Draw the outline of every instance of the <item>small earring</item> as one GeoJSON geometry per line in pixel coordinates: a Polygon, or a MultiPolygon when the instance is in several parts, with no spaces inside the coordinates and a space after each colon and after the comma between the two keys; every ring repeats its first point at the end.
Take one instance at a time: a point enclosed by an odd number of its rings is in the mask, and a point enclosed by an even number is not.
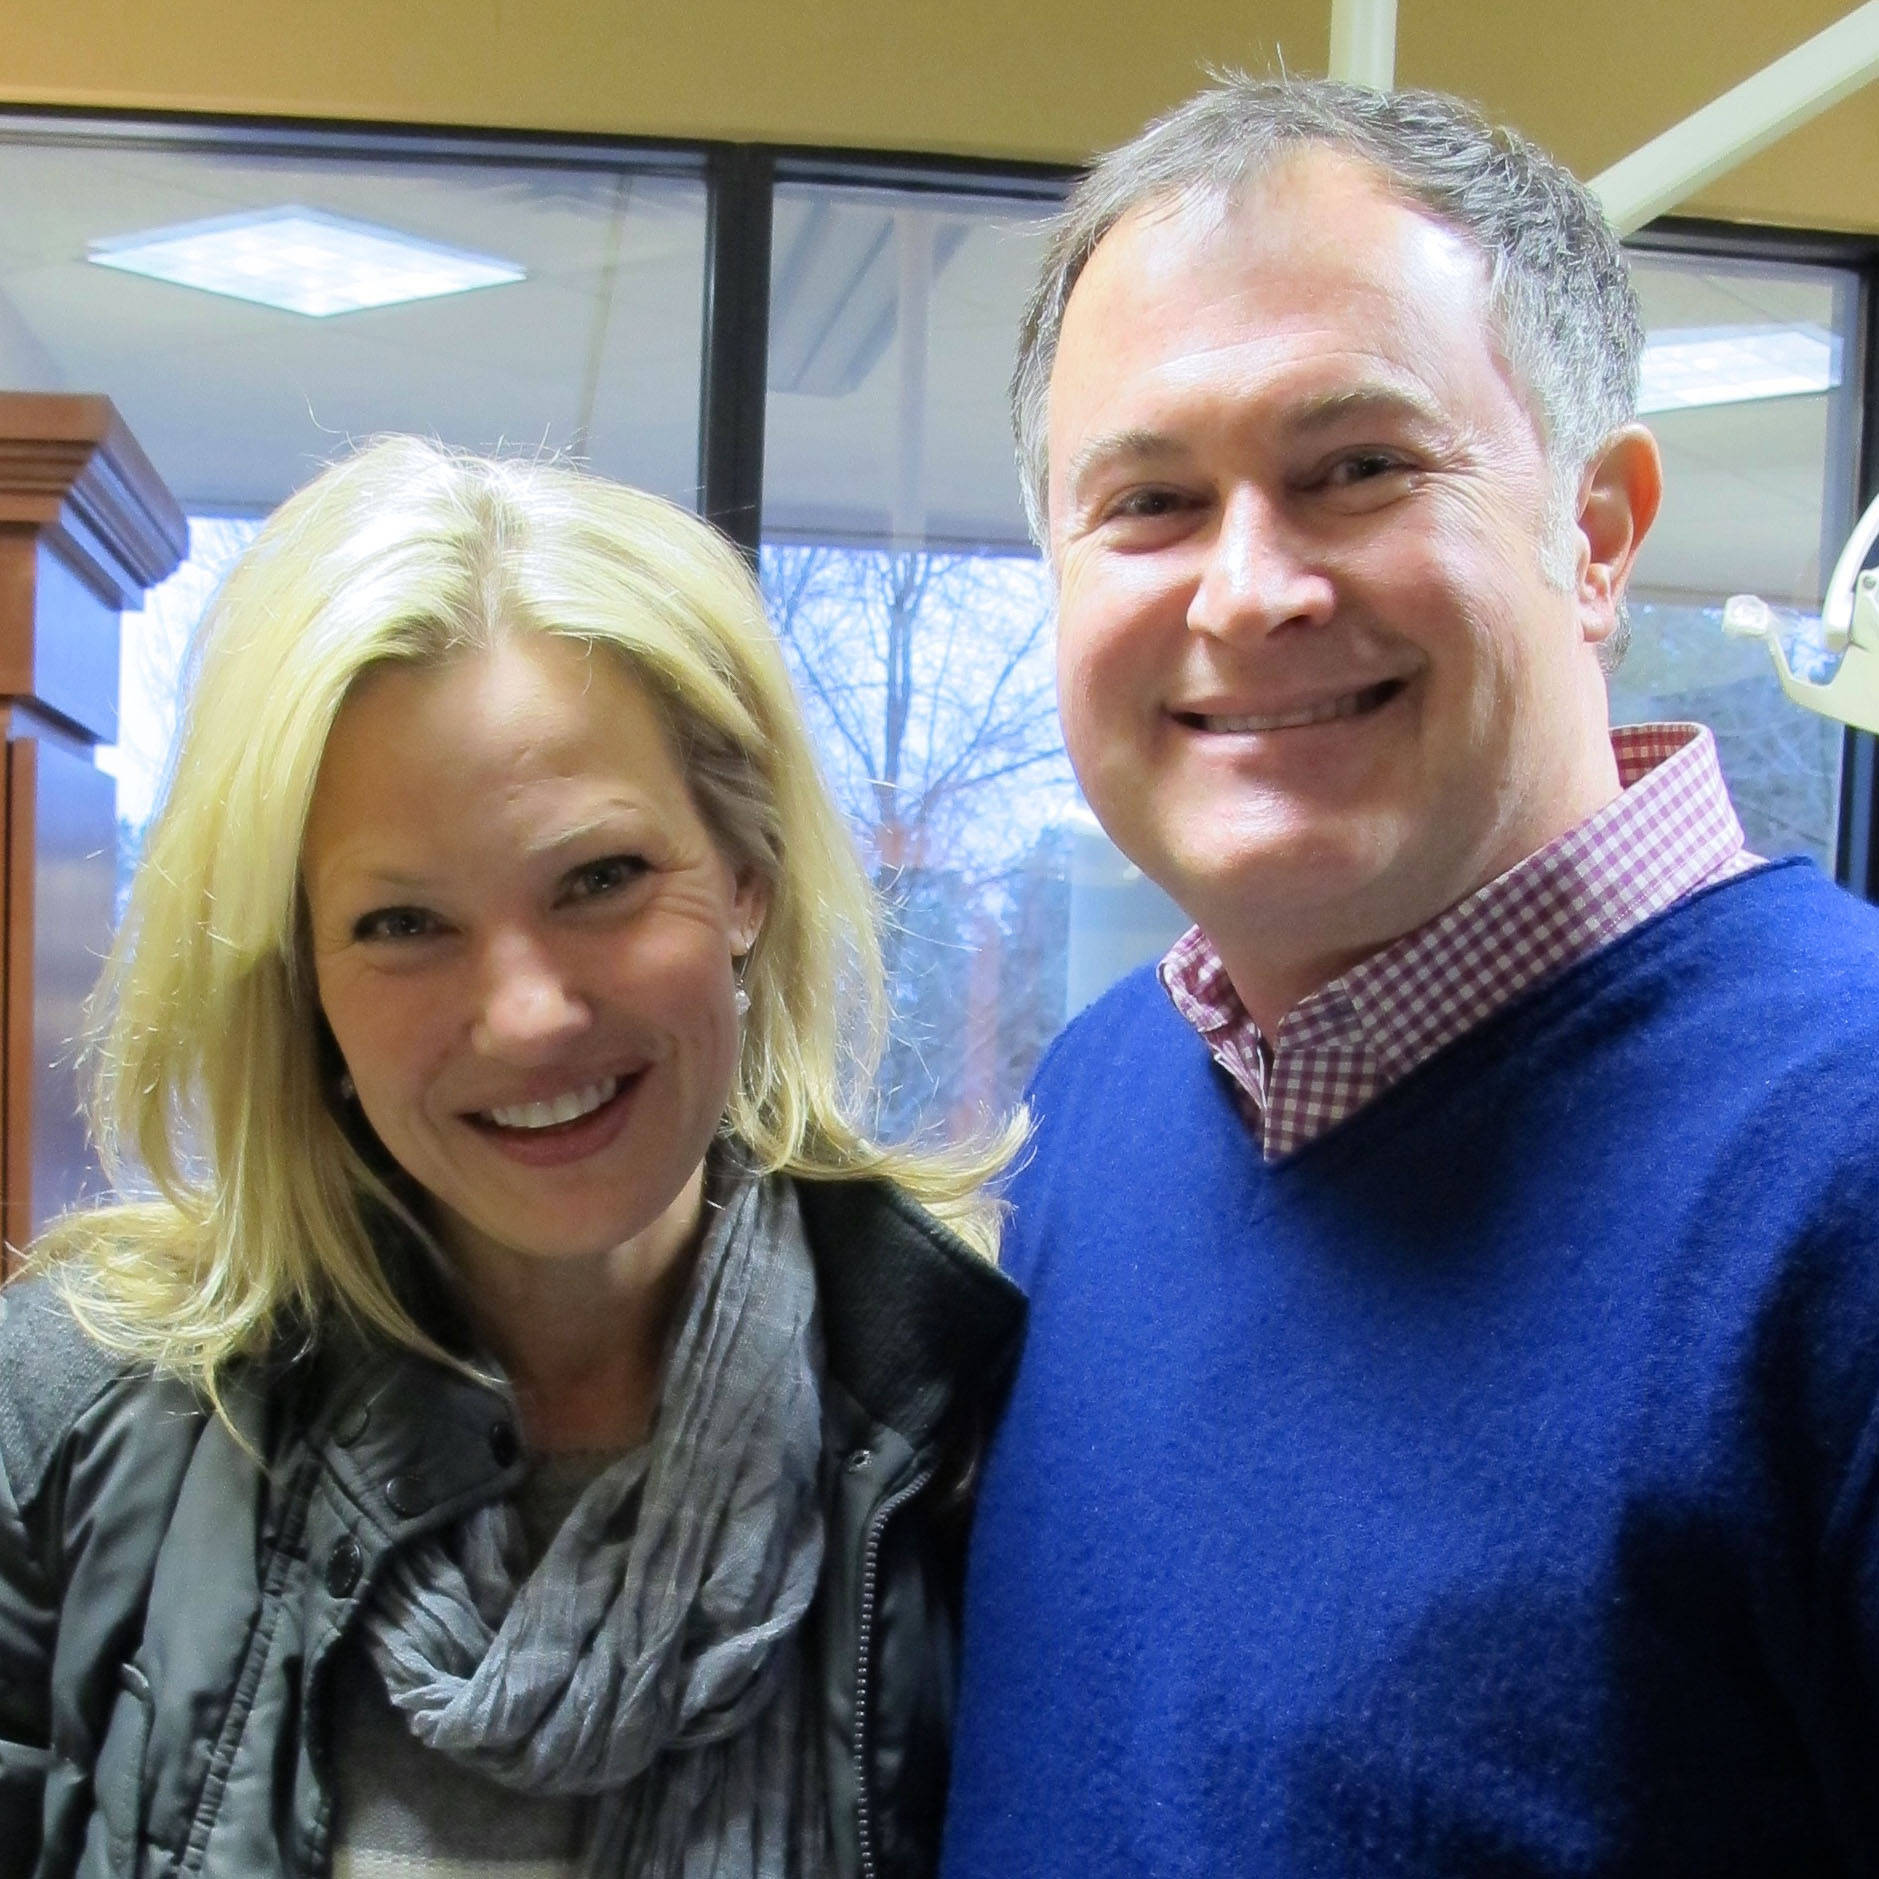
{"type": "Polygon", "coordinates": [[[748,954],[741,954],[734,957],[733,962],[734,983],[733,1002],[735,1014],[740,1021],[747,1017],[751,1007],[751,998],[744,981],[748,960],[748,954]]]}
{"type": "Polygon", "coordinates": [[[341,1102],[350,1102],[356,1099],[356,1087],[350,1072],[342,1072],[337,1080],[336,1089],[341,1102]]]}

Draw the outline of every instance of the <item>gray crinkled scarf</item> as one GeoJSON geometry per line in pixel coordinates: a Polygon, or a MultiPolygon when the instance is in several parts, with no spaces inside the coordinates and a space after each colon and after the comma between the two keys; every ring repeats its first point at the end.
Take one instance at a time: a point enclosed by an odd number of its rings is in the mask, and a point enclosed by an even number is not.
{"type": "Polygon", "coordinates": [[[648,1442],[590,1484],[532,1574],[525,1576],[521,1518],[507,1502],[487,1507],[396,1561],[366,1618],[368,1645],[392,1700],[422,1741],[503,1784],[530,1792],[594,1796],[585,1871],[612,1879],[814,1879],[826,1869],[823,1769],[801,1629],[819,1578],[822,1555],[820,1360],[813,1268],[789,1182],[739,1180],[709,1226],[648,1442]]]}

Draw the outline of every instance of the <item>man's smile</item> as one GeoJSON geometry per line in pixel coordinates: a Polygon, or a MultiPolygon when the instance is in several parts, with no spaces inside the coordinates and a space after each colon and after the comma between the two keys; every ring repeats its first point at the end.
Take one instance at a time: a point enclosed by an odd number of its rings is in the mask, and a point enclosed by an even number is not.
{"type": "Polygon", "coordinates": [[[1185,727],[1215,735],[1258,734],[1311,726],[1364,715],[1381,708],[1401,693],[1408,681],[1400,678],[1390,678],[1356,690],[1336,694],[1271,713],[1228,713],[1176,710],[1171,714],[1185,727]]]}

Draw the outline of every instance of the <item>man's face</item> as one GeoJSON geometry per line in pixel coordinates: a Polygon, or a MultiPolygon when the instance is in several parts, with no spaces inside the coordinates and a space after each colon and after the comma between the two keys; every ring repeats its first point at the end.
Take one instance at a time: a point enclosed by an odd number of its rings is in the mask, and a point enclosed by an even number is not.
{"type": "Polygon", "coordinates": [[[1049,402],[1050,546],[1059,584],[1059,687],[1066,742],[1089,802],[1121,848],[1209,930],[1250,1007],[1285,1006],[1350,963],[1427,920],[1589,814],[1616,792],[1594,644],[1611,629],[1610,602],[1579,578],[1562,591],[1543,574],[1549,487],[1545,453],[1489,323],[1483,265],[1456,235],[1388,195],[1366,168],[1316,149],[1292,158],[1227,210],[1201,205],[1133,212],[1098,245],[1067,306],[1049,402]]]}

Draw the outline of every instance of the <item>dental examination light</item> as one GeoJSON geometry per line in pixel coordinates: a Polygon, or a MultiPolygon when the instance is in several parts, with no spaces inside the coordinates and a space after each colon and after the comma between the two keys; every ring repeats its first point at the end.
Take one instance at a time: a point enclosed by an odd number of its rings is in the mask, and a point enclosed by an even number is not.
{"type": "Polygon", "coordinates": [[[1825,653],[1840,655],[1838,668],[1823,683],[1795,673],[1776,613],[1760,597],[1744,593],[1730,597],[1723,609],[1723,630],[1732,636],[1764,639],[1786,696],[1813,712],[1868,732],[1879,733],[1879,569],[1861,571],[1879,535],[1879,498],[1875,498],[1858,522],[1836,562],[1821,609],[1821,630],[1825,653]]]}

